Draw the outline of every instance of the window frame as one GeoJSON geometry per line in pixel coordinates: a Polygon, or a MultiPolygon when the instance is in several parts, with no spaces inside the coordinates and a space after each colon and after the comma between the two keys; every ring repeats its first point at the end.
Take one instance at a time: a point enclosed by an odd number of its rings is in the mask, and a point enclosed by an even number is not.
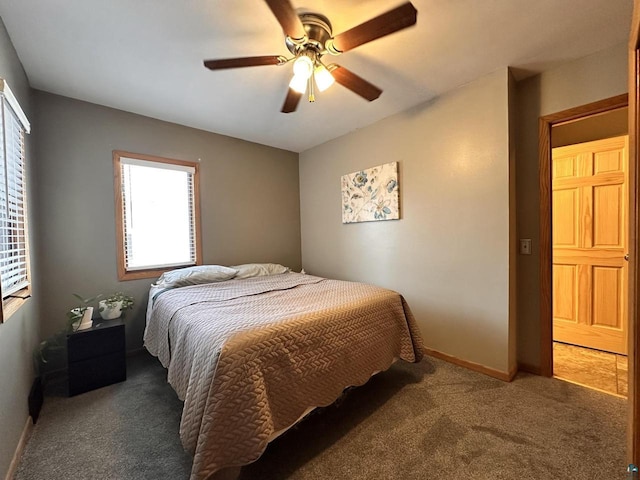
{"type": "MultiPolygon", "coordinates": [[[[158,277],[164,272],[182,267],[179,265],[144,269],[126,270],[125,232],[122,177],[121,168],[121,159],[125,158],[152,162],[160,164],[171,164],[194,168],[193,179],[194,236],[196,265],[202,265],[201,219],[200,214],[199,162],[180,160],[144,154],[135,153],[119,150],[113,150],[113,157],[116,240],[117,271],[119,280],[123,281],[158,277]]],[[[186,263],[181,266],[191,266],[193,263],[186,263]]]]}
{"type": "Polygon", "coordinates": [[[2,134],[0,140],[0,148],[5,149],[5,163],[7,160],[5,115],[6,103],[17,118],[21,131],[23,144],[22,153],[22,173],[23,177],[22,186],[22,203],[24,223],[25,261],[27,285],[12,293],[5,298],[0,284],[0,297],[2,300],[2,307],[0,310],[0,324],[5,322],[25,304],[27,299],[31,297],[32,291],[30,247],[28,205],[27,165],[26,142],[26,135],[31,133],[31,126],[26,116],[5,80],[0,77],[0,114],[2,117],[2,134]]]}

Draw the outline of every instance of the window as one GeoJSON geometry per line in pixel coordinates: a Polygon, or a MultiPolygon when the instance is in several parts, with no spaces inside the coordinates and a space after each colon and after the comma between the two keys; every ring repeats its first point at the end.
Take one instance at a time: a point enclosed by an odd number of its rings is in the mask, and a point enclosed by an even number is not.
{"type": "Polygon", "coordinates": [[[30,294],[29,271],[29,258],[27,228],[25,167],[25,134],[30,132],[30,124],[6,82],[0,77],[0,244],[0,288],[3,306],[0,322],[10,316],[30,294]]]}
{"type": "Polygon", "coordinates": [[[163,272],[169,269],[201,263],[199,196],[199,163],[183,161],[117,151],[113,151],[114,166],[118,268],[119,280],[157,277],[163,272]]]}

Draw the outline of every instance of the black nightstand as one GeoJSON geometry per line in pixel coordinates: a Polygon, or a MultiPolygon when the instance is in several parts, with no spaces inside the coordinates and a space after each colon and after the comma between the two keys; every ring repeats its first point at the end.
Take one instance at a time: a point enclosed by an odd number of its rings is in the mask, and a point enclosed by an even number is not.
{"type": "Polygon", "coordinates": [[[107,320],[95,319],[91,328],[67,334],[68,375],[69,379],[69,395],[72,396],[115,383],[126,380],[125,337],[125,325],[121,319],[107,320]]]}

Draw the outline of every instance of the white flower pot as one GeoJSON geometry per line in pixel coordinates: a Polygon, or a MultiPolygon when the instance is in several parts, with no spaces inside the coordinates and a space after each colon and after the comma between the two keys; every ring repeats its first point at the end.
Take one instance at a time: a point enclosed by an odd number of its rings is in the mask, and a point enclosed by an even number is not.
{"type": "Polygon", "coordinates": [[[83,314],[80,324],[77,329],[78,330],[82,330],[87,329],[92,327],[92,323],[93,307],[87,307],[83,314]]]}
{"type": "Polygon", "coordinates": [[[101,317],[105,320],[109,320],[117,318],[121,316],[122,301],[116,302],[114,306],[110,308],[105,300],[101,300],[99,303],[99,307],[101,317]]]}

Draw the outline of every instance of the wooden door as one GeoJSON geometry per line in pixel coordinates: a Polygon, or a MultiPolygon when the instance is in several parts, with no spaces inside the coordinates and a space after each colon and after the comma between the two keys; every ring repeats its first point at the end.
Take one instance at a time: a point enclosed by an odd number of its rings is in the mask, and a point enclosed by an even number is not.
{"type": "Polygon", "coordinates": [[[552,152],[552,193],[553,301],[553,340],[627,355],[627,263],[625,259],[628,243],[628,135],[614,138],[555,148],[552,152]]]}

